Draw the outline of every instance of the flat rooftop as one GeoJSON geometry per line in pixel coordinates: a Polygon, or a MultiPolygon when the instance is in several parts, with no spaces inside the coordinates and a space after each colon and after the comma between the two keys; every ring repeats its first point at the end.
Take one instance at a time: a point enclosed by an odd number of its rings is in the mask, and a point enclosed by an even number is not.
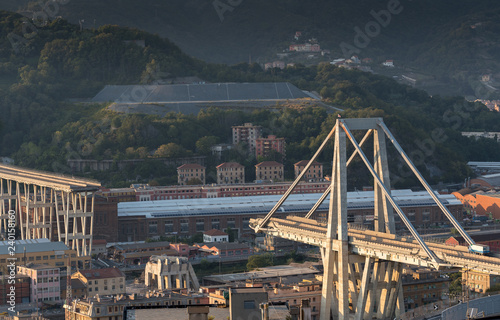
{"type": "Polygon", "coordinates": [[[291,276],[302,276],[318,274],[322,274],[322,272],[312,267],[302,266],[281,265],[279,266],[275,266],[263,268],[260,268],[260,271],[254,271],[241,273],[218,275],[206,276],[202,279],[206,280],[223,283],[238,282],[245,282],[248,280],[254,280],[272,278],[286,277],[291,276]]]}
{"type": "MultiPolygon", "coordinates": [[[[267,214],[280,199],[282,195],[264,195],[262,196],[254,196],[210,198],[167,200],[124,202],[118,203],[118,216],[143,216],[147,218],[178,217],[209,215],[230,215],[267,214]]],[[[323,194],[311,193],[309,194],[291,194],[277,211],[283,213],[307,213],[323,194]]],[[[425,191],[393,190],[392,195],[400,207],[437,206],[431,196],[425,191]]],[[[374,207],[374,191],[356,191],[347,193],[348,209],[369,209],[374,207]]],[[[435,193],[444,205],[463,205],[454,195],[440,195],[435,193]]],[[[317,210],[327,212],[329,204],[329,196],[317,210]]]]}
{"type": "MultiPolygon", "coordinates": [[[[38,239],[16,240],[15,241],[16,254],[23,254],[25,249],[27,253],[31,253],[53,251],[64,251],[70,249],[62,242],[52,242],[46,238],[42,238],[38,239]]],[[[0,255],[6,255],[10,253],[9,248],[11,246],[8,241],[0,241],[0,255]]]]}
{"type": "Polygon", "coordinates": [[[290,83],[284,82],[278,82],[276,83],[224,83],[202,84],[148,85],[108,85],[95,96],[92,100],[94,102],[107,102],[111,101],[119,103],[162,103],[197,102],[230,101],[263,100],[280,100],[304,98],[309,98],[310,96],[290,83]]]}

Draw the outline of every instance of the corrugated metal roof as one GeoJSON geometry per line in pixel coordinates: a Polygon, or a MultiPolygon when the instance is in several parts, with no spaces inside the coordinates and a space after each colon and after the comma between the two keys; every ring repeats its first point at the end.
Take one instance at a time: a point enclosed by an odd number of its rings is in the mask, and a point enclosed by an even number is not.
{"type": "MultiPolygon", "coordinates": [[[[41,239],[16,240],[15,243],[16,254],[21,254],[24,252],[24,248],[26,248],[26,253],[30,253],[48,251],[61,251],[68,250],[68,247],[62,242],[52,242],[48,239],[44,238],[39,238],[41,239]]],[[[0,241],[0,255],[9,254],[9,248],[11,245],[6,241],[0,241]]]]}
{"type": "Polygon", "coordinates": [[[105,102],[112,101],[120,103],[168,103],[224,101],[268,100],[282,100],[304,98],[309,98],[311,97],[290,83],[284,82],[278,82],[274,83],[224,83],[202,84],[148,85],[108,85],[95,96],[92,100],[94,102],[105,102]]]}
{"type": "MultiPolygon", "coordinates": [[[[133,216],[142,215],[148,218],[171,217],[206,215],[232,215],[265,214],[269,212],[280,199],[282,195],[267,195],[263,196],[228,197],[222,198],[187,199],[131,202],[118,202],[118,216],[133,216]]],[[[395,200],[401,207],[422,206],[437,206],[426,191],[414,192],[410,190],[393,190],[392,194],[395,200]]],[[[308,212],[322,195],[317,193],[310,194],[291,194],[280,208],[279,212],[308,212]]],[[[374,208],[374,191],[357,191],[348,193],[348,209],[374,208]]],[[[437,195],[444,205],[461,205],[461,202],[452,195],[437,195]]],[[[318,209],[322,211],[328,210],[328,197],[318,209]]]]}

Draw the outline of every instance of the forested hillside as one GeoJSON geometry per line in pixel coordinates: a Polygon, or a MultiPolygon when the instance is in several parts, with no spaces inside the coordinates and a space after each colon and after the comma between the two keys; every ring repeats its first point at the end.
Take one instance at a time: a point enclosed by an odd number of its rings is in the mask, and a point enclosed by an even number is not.
{"type": "Polygon", "coordinates": [[[292,42],[295,31],[301,31],[303,35],[298,44],[314,37],[323,48],[331,51],[331,58],[345,57],[346,53],[354,53],[363,58],[370,57],[376,64],[391,58],[395,61],[400,73],[415,72],[430,84],[422,85],[431,93],[470,95],[484,98],[496,94],[483,89],[479,81],[482,74],[491,74],[500,80],[500,3],[495,0],[463,0],[459,1],[445,0],[398,1],[376,0],[345,1],[341,0],[315,0],[309,1],[287,0],[268,1],[264,0],[238,1],[216,0],[212,1],[194,0],[175,0],[167,1],[145,0],[138,3],[132,0],[85,0],[57,1],[58,5],[52,5],[45,8],[47,1],[9,0],[0,0],[0,8],[19,10],[30,17],[41,12],[53,12],[74,23],[90,29],[109,24],[133,27],[153,33],[172,40],[187,54],[209,62],[234,64],[251,60],[262,63],[280,59],[275,54],[282,53],[292,42]],[[383,25],[372,30],[371,36],[363,38],[355,28],[366,34],[366,27],[373,24],[376,15],[387,11],[390,3],[397,4],[389,17],[380,18],[383,25]],[[356,51],[343,50],[348,45],[356,51]]]}
{"type": "MultiPolygon", "coordinates": [[[[343,107],[342,117],[382,117],[425,175],[433,182],[459,182],[470,174],[465,164],[469,160],[498,160],[500,153],[497,142],[490,140],[475,141],[461,136],[460,131],[496,130],[500,115],[488,111],[482,104],[465,102],[462,98],[429,97],[425,92],[399,84],[392,79],[359,71],[351,71],[326,64],[308,67],[300,65],[282,70],[263,71],[258,64],[240,64],[233,66],[211,64],[189,57],[169,41],[142,31],[114,26],[103,26],[95,30],[84,30],[61,19],[39,26],[35,34],[24,38],[18,47],[12,46],[8,36],[13,33],[23,35],[23,21],[20,16],[7,12],[1,12],[0,62],[2,85],[0,92],[0,156],[13,156],[18,165],[68,173],[67,159],[119,159],[142,158],[149,159],[143,165],[105,173],[91,172],[85,174],[100,180],[107,186],[122,186],[134,182],[175,183],[175,168],[168,168],[153,159],[157,157],[174,157],[206,154],[209,183],[214,179],[213,168],[217,163],[208,150],[215,143],[231,142],[231,126],[249,122],[263,126],[265,135],[272,134],[285,138],[287,143],[285,166],[289,169],[294,162],[310,157],[334,124],[337,116],[319,108],[286,108],[278,112],[264,110],[248,113],[234,110],[210,109],[197,115],[169,114],[165,117],[117,114],[107,110],[106,106],[79,102],[78,98],[89,98],[106,84],[139,84],[179,76],[197,76],[206,81],[289,81],[300,88],[320,92],[325,103],[343,107]],[[142,46],[132,40],[145,40],[142,46]]],[[[239,148],[223,156],[225,161],[239,161],[247,166],[247,180],[252,180],[253,165],[259,160],[239,148]]],[[[359,164],[354,163],[352,169],[356,178],[349,187],[360,187],[367,183],[367,173],[357,169],[359,164]]],[[[406,178],[406,171],[402,169],[395,172],[396,187],[413,186],[415,182],[406,178]]],[[[327,165],[331,161],[326,151],[321,160],[327,165]]],[[[395,168],[401,163],[390,157],[395,168]]]]}

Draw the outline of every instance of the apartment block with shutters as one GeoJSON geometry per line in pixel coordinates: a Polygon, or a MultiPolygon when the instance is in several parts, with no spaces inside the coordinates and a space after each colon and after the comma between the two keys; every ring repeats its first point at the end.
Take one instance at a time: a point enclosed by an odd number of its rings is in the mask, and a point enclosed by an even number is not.
{"type": "Polygon", "coordinates": [[[266,138],[256,138],[256,157],[261,156],[265,157],[270,155],[272,151],[278,152],[284,156],[286,152],[285,147],[285,138],[278,138],[274,135],[270,135],[266,138]]]}
{"type": "Polygon", "coordinates": [[[284,181],[284,165],[275,161],[265,161],[255,165],[256,171],[256,180],[279,182],[284,181]]]}
{"type": "MultiPolygon", "coordinates": [[[[302,178],[302,180],[307,181],[313,182],[314,181],[321,181],[323,178],[323,166],[321,163],[314,161],[305,174],[302,178]]],[[[295,178],[296,178],[303,172],[309,161],[307,160],[303,160],[294,164],[294,168],[295,178]]]]}
{"type": "Polygon", "coordinates": [[[216,167],[217,171],[217,184],[241,184],[245,183],[245,167],[239,163],[233,162],[226,162],[221,164],[216,167]]]}
{"type": "Polygon", "coordinates": [[[196,184],[200,184],[204,185],[205,183],[206,171],[205,167],[198,164],[184,164],[177,168],[178,178],[178,185],[196,184]]]}
{"type": "Polygon", "coordinates": [[[235,145],[241,143],[247,143],[249,152],[253,153],[256,147],[256,139],[262,136],[262,126],[256,126],[251,123],[246,123],[242,126],[233,126],[232,129],[233,144],[235,145]]]}

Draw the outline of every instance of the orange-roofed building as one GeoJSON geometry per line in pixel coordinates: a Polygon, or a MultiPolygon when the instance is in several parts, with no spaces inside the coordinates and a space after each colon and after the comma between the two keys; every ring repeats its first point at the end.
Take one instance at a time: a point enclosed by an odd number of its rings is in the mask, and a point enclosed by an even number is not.
{"type": "Polygon", "coordinates": [[[184,164],[177,168],[178,178],[178,185],[195,184],[200,184],[199,181],[203,186],[205,183],[206,171],[205,167],[198,164],[184,164]],[[191,181],[193,183],[188,183],[191,181]]]}
{"type": "Polygon", "coordinates": [[[101,269],[82,270],[72,274],[71,279],[78,279],[84,283],[87,287],[88,294],[92,296],[97,294],[102,295],[113,295],[124,294],[126,293],[125,280],[125,274],[117,268],[105,268],[101,269]]]}
{"type": "MultiPolygon", "coordinates": [[[[302,180],[307,181],[318,181],[322,179],[323,179],[323,166],[320,162],[314,161],[305,174],[302,178],[302,180]]],[[[295,179],[296,178],[304,171],[304,170],[309,161],[310,160],[303,160],[294,164],[295,179]]]]}
{"type": "Polygon", "coordinates": [[[284,181],[284,165],[275,161],[265,161],[255,165],[256,171],[256,180],[268,180],[276,182],[284,181]]]}
{"type": "Polygon", "coordinates": [[[212,230],[205,231],[203,234],[203,242],[228,242],[229,240],[229,235],[226,233],[220,230],[216,229],[212,229],[212,230]]]}
{"type": "Polygon", "coordinates": [[[492,219],[500,219],[500,192],[492,190],[488,191],[484,191],[482,190],[474,192],[470,192],[473,190],[468,189],[464,189],[457,192],[452,193],[456,198],[462,202],[464,209],[472,214],[478,215],[487,216],[492,219]]]}
{"type": "Polygon", "coordinates": [[[241,184],[245,183],[245,167],[239,163],[233,162],[224,162],[216,167],[217,171],[217,184],[241,184]]]}

